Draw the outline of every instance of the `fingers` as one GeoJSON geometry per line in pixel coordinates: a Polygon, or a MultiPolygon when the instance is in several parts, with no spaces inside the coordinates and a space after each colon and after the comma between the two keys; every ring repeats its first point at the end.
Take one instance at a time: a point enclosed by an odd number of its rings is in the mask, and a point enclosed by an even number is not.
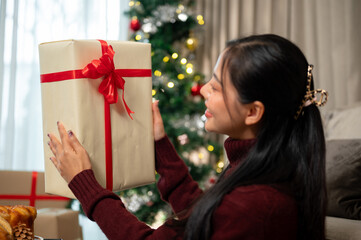
{"type": "Polygon", "coordinates": [[[69,142],[71,146],[74,150],[75,152],[79,152],[81,148],[82,149],[83,148],[77,137],[75,135],[70,129],[68,132],[68,134],[69,142]]]}
{"type": "Polygon", "coordinates": [[[52,134],[48,134],[49,140],[48,144],[51,150],[54,155],[55,156],[63,150],[63,148],[61,142],[52,134]]]}
{"type": "Polygon", "coordinates": [[[153,119],[156,122],[158,122],[162,120],[158,105],[159,104],[159,100],[156,100],[156,101],[152,103],[153,119]]]}
{"type": "Polygon", "coordinates": [[[61,142],[52,134],[48,134],[48,136],[50,140],[48,143],[49,146],[54,155],[54,156],[64,150],[68,151],[71,150],[78,152],[81,148],[82,150],[82,146],[77,138],[71,130],[67,131],[66,130],[64,126],[61,122],[57,122],[61,142]]]}
{"type": "Polygon", "coordinates": [[[165,136],[165,134],[163,122],[158,106],[158,102],[160,101],[155,101],[152,106],[153,114],[153,124],[154,140],[159,140],[165,136]]]}
{"type": "Polygon", "coordinates": [[[68,134],[64,126],[61,122],[58,121],[57,124],[60,137],[63,147],[66,148],[70,147],[70,143],[68,134]]]}
{"type": "Polygon", "coordinates": [[[65,180],[69,183],[75,175],[86,169],[91,169],[91,165],[89,157],[86,151],[82,146],[75,135],[71,130],[67,132],[63,124],[58,121],[58,129],[60,136],[60,141],[56,136],[52,134],[48,134],[49,140],[48,144],[54,156],[50,157],[50,159],[61,175],[65,180]]]}
{"type": "Polygon", "coordinates": [[[62,146],[60,142],[54,135],[50,134],[48,134],[49,140],[48,144],[54,156],[50,157],[50,159],[56,168],[59,170],[59,163],[56,157],[58,156],[61,151],[62,153],[62,146]]]}
{"type": "Polygon", "coordinates": [[[56,168],[59,170],[58,162],[56,158],[54,157],[50,157],[50,159],[56,168]]]}
{"type": "Polygon", "coordinates": [[[56,153],[56,150],[53,143],[52,143],[50,134],[48,134],[49,140],[51,141],[48,141],[48,146],[49,144],[50,149],[54,155],[55,157],[56,153]]]}

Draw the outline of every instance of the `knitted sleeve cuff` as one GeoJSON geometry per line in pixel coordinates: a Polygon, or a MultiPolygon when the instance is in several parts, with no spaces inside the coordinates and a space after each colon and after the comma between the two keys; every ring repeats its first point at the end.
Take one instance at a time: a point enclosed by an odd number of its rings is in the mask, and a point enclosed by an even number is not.
{"type": "Polygon", "coordinates": [[[105,198],[111,198],[116,199],[120,201],[120,197],[108,190],[103,188],[97,181],[94,175],[94,170],[88,169],[81,172],[74,177],[68,185],[69,187],[81,204],[85,213],[89,219],[93,220],[92,215],[94,208],[99,201],[105,198]]]}

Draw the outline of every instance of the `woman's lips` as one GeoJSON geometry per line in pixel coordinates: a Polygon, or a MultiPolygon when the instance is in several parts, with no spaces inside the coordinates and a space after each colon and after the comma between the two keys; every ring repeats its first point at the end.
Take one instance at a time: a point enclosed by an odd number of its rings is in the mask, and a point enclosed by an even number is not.
{"type": "Polygon", "coordinates": [[[212,116],[212,115],[208,110],[208,109],[205,111],[205,115],[207,118],[211,118],[212,116]]]}

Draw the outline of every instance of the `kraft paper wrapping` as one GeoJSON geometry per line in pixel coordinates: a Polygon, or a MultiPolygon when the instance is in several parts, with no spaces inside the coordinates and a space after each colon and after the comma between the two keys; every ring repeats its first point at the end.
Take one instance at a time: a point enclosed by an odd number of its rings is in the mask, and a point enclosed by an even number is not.
{"type": "Polygon", "coordinates": [[[45,208],[65,208],[69,203],[69,199],[65,199],[54,195],[49,195],[45,193],[44,180],[44,172],[37,172],[36,181],[33,177],[33,172],[27,171],[0,171],[0,205],[32,205],[38,209],[45,208]],[[32,200],[29,199],[33,199],[34,206],[32,204],[32,200]],[[34,180],[37,182],[33,185],[34,180]],[[31,188],[35,187],[35,189],[31,188]]]}
{"type": "Polygon", "coordinates": [[[39,236],[45,239],[49,239],[76,240],[82,240],[82,230],[78,220],[79,216],[78,211],[74,211],[69,209],[63,209],[45,208],[37,211],[37,217],[34,223],[34,231],[35,235],[39,236]]]}
{"type": "MultiPolygon", "coordinates": [[[[47,133],[53,133],[59,137],[56,121],[61,121],[67,129],[71,129],[88,152],[96,178],[102,186],[106,187],[105,159],[104,96],[98,92],[98,87],[103,78],[97,79],[82,78],[41,84],[43,121],[43,130],[45,165],[45,191],[57,195],[75,198],[60,174],[49,159],[53,155],[47,144],[48,140],[47,133]]],[[[155,182],[154,145],[151,104],[152,100],[151,92],[152,88],[151,77],[124,77],[125,83],[125,99],[130,109],[135,112],[132,116],[133,120],[128,116],[121,99],[122,90],[118,89],[118,102],[110,105],[112,138],[113,180],[113,191],[122,190],[155,182]]],[[[82,69],[94,59],[99,59],[102,54],[101,43],[96,40],[69,40],[39,44],[40,64],[40,73],[45,74],[71,70],[82,69]]],[[[114,59],[115,69],[151,69],[151,44],[130,42],[112,41],[106,41],[115,51],[114,59]]]]}

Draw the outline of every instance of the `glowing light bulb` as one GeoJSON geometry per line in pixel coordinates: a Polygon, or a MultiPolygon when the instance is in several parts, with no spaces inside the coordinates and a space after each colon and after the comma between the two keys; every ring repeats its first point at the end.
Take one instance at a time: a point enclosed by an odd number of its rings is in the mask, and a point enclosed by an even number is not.
{"type": "Polygon", "coordinates": [[[214,151],[214,146],[210,145],[208,145],[207,149],[209,149],[207,150],[211,152],[214,151]]]}
{"type": "Polygon", "coordinates": [[[195,41],[191,38],[189,38],[186,42],[187,44],[192,45],[194,42],[195,41]]]}
{"type": "Polygon", "coordinates": [[[162,75],[161,71],[157,70],[155,70],[154,73],[155,76],[160,77],[162,75]]]}
{"type": "Polygon", "coordinates": [[[185,64],[187,63],[187,59],[186,58],[182,58],[180,62],[180,63],[184,65],[185,64]]]}
{"type": "Polygon", "coordinates": [[[153,97],[156,93],[156,90],[153,89],[152,91],[152,95],[153,97]]]}
{"type": "Polygon", "coordinates": [[[177,53],[173,53],[172,56],[173,59],[177,59],[178,58],[178,54],[177,53]]]}
{"type": "Polygon", "coordinates": [[[169,87],[167,88],[173,88],[174,87],[174,83],[172,82],[168,82],[167,86],[169,87]]]}
{"type": "Polygon", "coordinates": [[[142,37],[141,36],[141,35],[136,35],[135,38],[135,40],[139,41],[139,39],[140,41],[142,37]]]}
{"type": "Polygon", "coordinates": [[[224,166],[224,162],[223,161],[219,161],[217,164],[218,168],[223,168],[224,166]]]}
{"type": "Polygon", "coordinates": [[[181,80],[185,78],[184,74],[178,74],[177,77],[180,81],[181,80]]]}
{"type": "Polygon", "coordinates": [[[164,61],[165,63],[169,61],[171,59],[167,56],[166,55],[163,59],[163,63],[164,61]]]}

